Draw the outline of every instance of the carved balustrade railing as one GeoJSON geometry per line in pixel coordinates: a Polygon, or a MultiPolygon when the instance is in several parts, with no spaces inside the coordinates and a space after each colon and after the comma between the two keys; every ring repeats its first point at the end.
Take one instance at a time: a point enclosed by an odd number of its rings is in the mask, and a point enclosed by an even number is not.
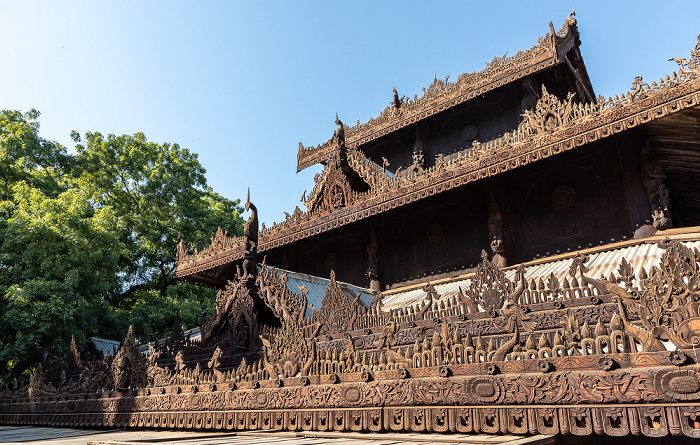
{"type": "MultiPolygon", "coordinates": [[[[664,240],[659,246],[663,253],[657,265],[634,270],[623,258],[616,273],[603,280],[589,277],[589,258],[582,253],[571,259],[567,278],[527,279],[527,269],[519,268],[509,277],[485,258],[458,293],[440,297],[432,286],[425,285],[426,301],[417,306],[384,312],[380,301],[369,307],[340,303],[337,285],[331,280],[323,307],[308,318],[300,309],[279,308],[281,327],[258,327],[262,350],[227,356],[218,345],[208,360],[182,351],[160,362],[163,351],[138,354],[131,331],[113,361],[88,362],[78,375],[49,376],[38,368],[28,383],[5,386],[0,397],[0,423],[10,424],[132,426],[183,428],[396,431],[425,431],[532,434],[684,435],[700,438],[700,368],[694,347],[700,339],[700,254],[692,243],[664,240]]],[[[222,291],[230,299],[245,298],[235,286],[222,291]]]]}

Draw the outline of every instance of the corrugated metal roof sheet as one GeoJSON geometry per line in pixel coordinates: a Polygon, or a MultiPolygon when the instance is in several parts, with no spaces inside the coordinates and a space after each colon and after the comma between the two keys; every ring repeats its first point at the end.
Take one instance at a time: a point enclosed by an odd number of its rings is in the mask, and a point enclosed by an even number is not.
{"type": "MultiPolygon", "coordinates": [[[[279,277],[284,272],[287,276],[287,280],[286,285],[288,290],[297,295],[301,295],[301,291],[299,286],[304,285],[308,290],[307,299],[309,306],[306,313],[307,318],[312,315],[312,310],[310,306],[314,306],[319,312],[322,306],[322,302],[330,283],[330,279],[290,271],[282,269],[274,268],[279,277]]],[[[335,282],[347,296],[350,303],[360,294],[360,303],[367,307],[374,301],[374,296],[369,289],[338,281],[335,282]]]]}
{"type": "Polygon", "coordinates": [[[103,355],[113,356],[114,351],[118,350],[121,341],[110,340],[96,337],[90,337],[90,339],[93,344],[101,353],[103,355]]]}
{"type": "MultiPolygon", "coordinates": [[[[185,338],[194,339],[201,339],[201,327],[197,327],[182,332],[185,338]]],[[[142,353],[148,353],[149,345],[153,344],[155,347],[155,340],[154,342],[150,342],[143,345],[139,346],[139,351],[142,353]]],[[[170,337],[165,337],[157,340],[159,344],[164,344],[170,337]]]]}
{"type": "MultiPolygon", "coordinates": [[[[627,260],[634,271],[635,277],[639,277],[642,269],[649,271],[651,267],[657,265],[660,258],[665,251],[655,243],[642,243],[618,248],[589,255],[589,261],[585,264],[589,271],[585,274],[592,278],[607,277],[612,273],[618,276],[617,271],[623,258],[627,260]]],[[[560,282],[569,277],[569,269],[572,263],[572,256],[563,259],[526,266],[524,273],[525,279],[529,282],[534,279],[537,283],[541,279],[545,284],[552,273],[560,282]]],[[[384,310],[394,310],[419,304],[426,300],[428,294],[421,288],[413,288],[403,292],[391,293],[382,300],[384,310]]],[[[471,282],[470,275],[457,280],[433,285],[435,289],[442,298],[457,294],[460,287],[464,289],[468,288],[471,282]]],[[[512,267],[505,271],[506,277],[510,280],[514,279],[516,268],[512,267]]],[[[681,242],[689,248],[700,248],[700,241],[681,242]]]]}

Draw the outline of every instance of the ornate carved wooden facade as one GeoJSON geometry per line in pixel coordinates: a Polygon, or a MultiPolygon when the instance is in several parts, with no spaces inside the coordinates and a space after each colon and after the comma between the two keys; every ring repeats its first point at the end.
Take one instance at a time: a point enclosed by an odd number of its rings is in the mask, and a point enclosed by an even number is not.
{"type": "Polygon", "coordinates": [[[248,201],[245,209],[253,211],[240,240],[219,230],[208,248],[192,254],[182,242],[178,248],[178,278],[220,289],[215,310],[201,321],[202,340],[185,339],[178,324],[167,342],[153,345],[145,356],[139,352],[131,329],[114,359],[87,361],[74,351],[67,363],[46,371],[39,366],[28,382],[5,387],[0,398],[0,424],[187,428],[442,432],[586,435],[700,436],[700,267],[700,230],[694,227],[697,210],[680,183],[696,184],[700,177],[682,177],[668,152],[690,155],[700,133],[700,46],[692,50],[690,59],[676,59],[680,71],[649,85],[638,78],[623,97],[595,99],[580,56],[577,24],[572,14],[558,33],[553,30],[534,47],[511,58],[495,58],[482,73],[465,74],[453,83],[436,79],[421,99],[395,98],[379,118],[348,128],[339,120],[332,140],[314,149],[299,148],[298,170],[320,161],[326,164],[311,193],[302,197],[308,211],[297,210],[284,222],[258,232],[257,208],[248,201]],[[498,139],[478,140],[490,127],[436,122],[444,111],[460,115],[460,105],[486,94],[500,94],[515,85],[524,92],[514,107],[523,107],[522,119],[498,139]],[[470,144],[464,151],[435,152],[451,133],[434,135],[441,124],[470,144]],[[383,148],[383,139],[411,127],[403,158],[383,148]],[[412,237],[424,230],[425,245],[409,244],[416,253],[406,260],[400,236],[412,237]],[[335,239],[352,240],[358,252],[322,250],[335,239]],[[394,271],[409,266],[427,273],[401,280],[394,271]],[[325,270],[330,282],[306,275],[305,264],[325,270]],[[690,134],[690,140],[669,137],[668,122],[690,134]],[[462,220],[449,207],[456,198],[465,200],[462,220]],[[468,266],[450,270],[452,258],[462,258],[468,266]],[[525,191],[507,186],[533,178],[525,191]],[[354,288],[340,281],[340,273],[355,279],[354,288]],[[626,165],[616,179],[610,164],[626,165]],[[628,236],[610,239],[609,227],[628,236]],[[410,214],[406,228],[394,220],[410,214]],[[466,198],[489,188],[481,200],[466,198]],[[290,249],[303,244],[306,257],[290,249]],[[257,252],[270,254],[258,264],[257,252]],[[575,181],[585,176],[585,188],[575,181]]]}

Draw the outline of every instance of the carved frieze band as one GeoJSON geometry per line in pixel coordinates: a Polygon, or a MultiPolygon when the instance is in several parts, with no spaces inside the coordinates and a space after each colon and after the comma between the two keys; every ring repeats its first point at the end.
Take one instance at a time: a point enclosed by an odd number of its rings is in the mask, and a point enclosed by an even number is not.
{"type": "MultiPolygon", "coordinates": [[[[360,372],[285,378],[250,382],[154,387],[138,390],[114,391],[58,396],[16,398],[0,402],[0,414],[10,414],[92,412],[198,411],[202,409],[221,410],[359,408],[383,406],[389,407],[475,405],[521,405],[556,406],[598,404],[679,403],[700,401],[700,369],[698,365],[674,366],[659,366],[657,356],[651,355],[635,357],[635,361],[655,365],[654,369],[643,368],[601,371],[598,362],[600,357],[567,357],[577,363],[569,364],[555,359],[547,360],[554,364],[550,369],[589,366],[598,370],[543,372],[537,361],[519,365],[526,373],[498,373],[509,369],[501,363],[493,373],[493,364],[446,365],[447,373],[429,368],[398,368],[374,373],[376,380],[368,380],[360,372]]],[[[622,363],[630,360],[619,354],[610,354],[611,360],[622,363]]]]}
{"type": "Polygon", "coordinates": [[[654,371],[598,373],[565,372],[548,374],[497,376],[484,375],[462,379],[446,378],[425,378],[315,386],[285,386],[294,379],[285,379],[283,387],[237,390],[225,389],[217,390],[216,385],[200,388],[196,386],[152,388],[132,396],[119,396],[106,393],[95,399],[95,394],[76,396],[67,400],[35,399],[0,404],[0,425],[23,425],[138,427],[238,430],[273,429],[284,430],[473,432],[478,433],[605,435],[622,436],[630,434],[657,437],[680,434],[700,439],[700,406],[693,403],[637,404],[641,402],[680,400],[693,401],[698,399],[697,367],[658,369],[654,371]]]}
{"type": "Polygon", "coordinates": [[[602,407],[563,407],[525,408],[516,406],[497,408],[469,407],[374,408],[295,411],[281,410],[227,411],[108,413],[36,414],[0,415],[0,425],[35,425],[83,427],[121,427],[238,430],[344,431],[449,432],[488,434],[554,434],[585,436],[594,434],[611,436],[642,435],[649,437],[679,436],[700,437],[699,410],[698,406],[674,406],[628,407],[615,405],[602,407]]]}

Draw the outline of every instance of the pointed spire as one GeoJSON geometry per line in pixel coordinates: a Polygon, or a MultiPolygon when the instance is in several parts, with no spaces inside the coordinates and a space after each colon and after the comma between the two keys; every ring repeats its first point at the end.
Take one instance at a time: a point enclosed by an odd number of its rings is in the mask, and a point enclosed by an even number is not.
{"type": "Polygon", "coordinates": [[[493,338],[490,338],[488,344],[486,352],[489,353],[494,352],[496,349],[495,345],[494,340],[493,338]]]}
{"type": "Polygon", "coordinates": [[[467,335],[464,340],[464,344],[465,348],[473,347],[473,343],[471,334],[469,333],[467,333],[467,335]]]}
{"type": "Polygon", "coordinates": [[[621,318],[619,313],[616,312],[612,317],[610,323],[610,327],[612,331],[624,331],[624,329],[621,318]]]}
{"type": "Polygon", "coordinates": [[[562,346],[563,344],[562,338],[560,334],[560,331],[557,330],[555,334],[553,342],[554,346],[562,346]]]}
{"type": "Polygon", "coordinates": [[[581,329],[581,335],[582,339],[587,339],[592,338],[592,335],[591,330],[587,321],[586,321],[581,329]]]}
{"type": "Polygon", "coordinates": [[[477,338],[476,345],[476,350],[479,351],[484,351],[484,344],[481,336],[480,334],[477,338]]]}
{"type": "Polygon", "coordinates": [[[532,335],[529,335],[526,341],[525,349],[529,351],[534,350],[538,349],[533,338],[532,335]]]}
{"type": "Polygon", "coordinates": [[[601,319],[599,318],[595,328],[595,332],[594,332],[596,337],[602,336],[606,336],[608,335],[607,330],[603,324],[601,319]]]}

